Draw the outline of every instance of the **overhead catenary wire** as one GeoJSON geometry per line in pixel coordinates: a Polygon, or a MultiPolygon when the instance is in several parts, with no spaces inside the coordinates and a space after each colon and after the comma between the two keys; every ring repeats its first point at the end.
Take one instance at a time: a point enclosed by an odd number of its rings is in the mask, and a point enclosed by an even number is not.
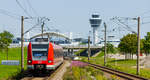
{"type": "Polygon", "coordinates": [[[150,13],[150,10],[146,11],[136,16],[142,16],[148,13],[150,13]]]}
{"type": "Polygon", "coordinates": [[[39,16],[39,14],[37,12],[32,6],[29,0],[27,0],[27,2],[30,8],[31,8],[35,15],[39,16]]]}
{"type": "Polygon", "coordinates": [[[146,17],[142,17],[142,19],[145,18],[150,18],[150,16],[144,16],[146,17]]]}
{"type": "Polygon", "coordinates": [[[21,16],[21,15],[14,13],[8,11],[4,9],[0,9],[1,12],[4,12],[10,14],[17,16],[21,16]]]}
{"type": "Polygon", "coordinates": [[[37,27],[37,26],[41,24],[42,23],[38,23],[36,24],[25,32],[23,33],[25,34],[32,30],[32,29],[37,27]]]}
{"type": "Polygon", "coordinates": [[[30,17],[33,17],[27,12],[26,8],[25,10],[24,8],[20,3],[18,0],[16,0],[16,2],[23,11],[30,17]]]}
{"type": "Polygon", "coordinates": [[[150,22],[143,22],[141,23],[142,25],[146,24],[150,24],[150,22]]]}
{"type": "Polygon", "coordinates": [[[120,23],[126,26],[128,30],[132,32],[133,33],[137,33],[133,30],[131,30],[133,29],[126,24],[117,19],[120,23]]]}
{"type": "MultiPolygon", "coordinates": [[[[120,22],[118,23],[117,24],[121,25],[119,23],[121,23],[122,25],[127,26],[123,28],[125,28],[129,31],[133,32],[131,33],[135,33],[137,32],[131,29],[133,28],[129,27],[129,25],[124,23],[125,22],[121,22],[121,19],[123,18],[125,20],[136,20],[136,18],[125,17],[115,17],[110,20],[112,20],[116,20],[120,22]]],[[[149,21],[145,22],[147,21],[143,22],[145,21],[141,22],[141,25],[148,24],[150,24],[150,22],[149,21]]],[[[144,20],[146,18],[150,18],[150,16],[146,16],[148,17],[142,17],[144,20]]],[[[134,24],[133,26],[135,26],[134,24]]],[[[114,22],[115,21],[113,21],[113,22],[114,22]]],[[[137,24],[136,23],[136,25],[137,25],[137,24]]],[[[132,25],[130,25],[130,26],[131,26],[132,25]]]]}
{"type": "MultiPolygon", "coordinates": [[[[20,20],[20,15],[15,13],[12,13],[3,9],[0,9],[0,14],[6,15],[7,16],[13,19],[21,21],[20,20]]],[[[24,21],[31,24],[32,24],[32,23],[28,21],[24,21]]]]}
{"type": "MultiPolygon", "coordinates": [[[[19,6],[24,12],[26,15],[27,13],[27,18],[33,20],[33,18],[37,18],[35,19],[39,18],[37,19],[42,18],[40,19],[42,20],[38,21],[38,23],[36,24],[31,28],[24,33],[24,34],[28,32],[34,28],[35,28],[42,23],[40,22],[41,21],[44,21],[49,20],[47,21],[51,20],[45,17],[40,18],[42,17],[31,17],[31,16],[24,7],[20,4],[19,0],[16,0],[16,1],[19,6]]],[[[0,13],[8,16],[14,19],[20,20],[20,15],[8,12],[8,11],[0,9],[0,13]]],[[[28,6],[29,4],[31,8],[32,7],[32,9],[34,12],[34,14],[35,12],[37,16],[38,14],[36,12],[31,5],[29,1],[28,4],[28,6]]],[[[34,24],[30,21],[24,21],[32,24],[34,24]]]]}
{"type": "Polygon", "coordinates": [[[123,27],[116,27],[114,28],[116,30],[117,29],[119,32],[118,36],[119,36],[119,38],[121,38],[121,36],[123,36],[123,32],[122,31],[126,31],[126,30],[129,31],[127,28],[127,27],[124,26],[123,24],[122,25],[114,21],[112,22],[115,23],[115,24],[123,27]],[[123,25],[123,26],[122,25],[123,25]],[[122,29],[123,28],[123,29],[122,29]]]}
{"type": "Polygon", "coordinates": [[[6,15],[12,18],[17,19],[21,19],[17,16],[21,16],[20,15],[9,12],[3,9],[0,9],[0,13],[4,15],[6,15]]]}
{"type": "Polygon", "coordinates": [[[33,27],[35,29],[36,28],[42,24],[43,24],[43,22],[51,20],[49,18],[43,17],[38,17],[38,23],[36,24],[32,27],[23,33],[25,34],[32,30],[33,30],[33,27]]]}
{"type": "MultiPolygon", "coordinates": [[[[140,15],[142,19],[146,19],[150,18],[150,16],[145,16],[143,15],[150,14],[150,10],[148,10],[138,15],[139,17],[140,15]]],[[[144,24],[149,24],[150,22],[142,22],[141,24],[143,25],[144,24]]],[[[136,17],[137,17],[137,16],[136,15],[136,17]]]]}
{"type": "MultiPolygon", "coordinates": [[[[116,18],[110,19],[113,20],[116,19],[119,23],[117,23],[115,22],[116,24],[121,25],[122,24],[123,25],[124,25],[123,28],[125,28],[126,30],[131,31],[132,33],[137,33],[134,30],[132,30],[132,28],[130,28],[128,25],[125,24],[126,24],[120,21],[120,19],[116,18]],[[120,22],[121,24],[119,24],[120,22]],[[126,26],[126,27],[124,27],[124,26],[126,26]]],[[[126,18],[127,20],[128,18],[126,18]]],[[[113,21],[114,22],[114,21],[113,21]]]]}

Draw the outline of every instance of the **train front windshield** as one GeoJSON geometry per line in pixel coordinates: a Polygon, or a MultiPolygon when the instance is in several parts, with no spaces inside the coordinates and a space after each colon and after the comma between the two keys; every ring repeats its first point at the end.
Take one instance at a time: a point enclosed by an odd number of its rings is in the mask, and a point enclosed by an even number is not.
{"type": "Polygon", "coordinates": [[[32,44],[32,52],[33,60],[47,60],[48,50],[48,44],[32,44]]]}

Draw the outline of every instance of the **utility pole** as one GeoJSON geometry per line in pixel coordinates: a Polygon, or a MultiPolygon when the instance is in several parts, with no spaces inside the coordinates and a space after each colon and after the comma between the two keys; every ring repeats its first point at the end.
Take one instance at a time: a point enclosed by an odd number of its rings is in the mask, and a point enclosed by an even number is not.
{"type": "Polygon", "coordinates": [[[24,71],[24,44],[23,46],[24,42],[24,18],[25,17],[21,16],[21,71],[24,71]]]}
{"type": "Polygon", "coordinates": [[[43,38],[44,26],[45,22],[44,24],[44,21],[41,27],[42,33],[42,38],[43,38]]]}
{"type": "Polygon", "coordinates": [[[105,45],[104,43],[105,47],[103,48],[105,48],[104,55],[104,67],[106,64],[106,59],[107,49],[106,36],[106,29],[107,27],[105,21],[104,23],[105,33],[104,31],[105,35],[104,34],[105,41],[105,45]]]}
{"type": "Polygon", "coordinates": [[[91,53],[90,46],[90,36],[88,36],[88,63],[90,58],[91,53]]]}
{"type": "MultiPolygon", "coordinates": [[[[138,39],[137,46],[137,54],[136,52],[137,58],[137,69],[136,74],[139,75],[140,71],[139,59],[140,49],[140,17],[136,18],[125,18],[128,19],[137,20],[138,25],[137,23],[137,41],[138,39]]],[[[136,33],[136,32],[132,31],[134,33],[136,33]]],[[[120,23],[120,20],[118,20],[119,21],[120,23]]],[[[128,26],[127,24],[126,26],[128,26]]],[[[121,23],[122,23],[123,22],[121,22],[121,23]]]]}
{"type": "Polygon", "coordinates": [[[138,17],[138,23],[137,36],[138,43],[137,48],[138,46],[137,55],[137,75],[139,75],[140,71],[139,59],[140,49],[140,17],[138,17]]]}

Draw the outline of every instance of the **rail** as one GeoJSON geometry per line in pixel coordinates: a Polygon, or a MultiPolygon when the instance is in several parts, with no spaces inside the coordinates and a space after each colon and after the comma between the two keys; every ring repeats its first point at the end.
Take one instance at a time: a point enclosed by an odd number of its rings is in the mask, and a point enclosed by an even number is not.
{"type": "Polygon", "coordinates": [[[140,76],[127,73],[113,69],[106,67],[94,64],[87,62],[83,62],[86,63],[90,66],[103,71],[109,73],[120,77],[121,78],[129,80],[149,80],[145,78],[140,76]]]}
{"type": "Polygon", "coordinates": [[[65,59],[64,61],[59,67],[58,66],[56,70],[53,70],[49,72],[42,73],[38,72],[40,73],[34,73],[27,71],[24,73],[25,78],[24,76],[21,80],[53,80],[53,78],[56,74],[60,72],[66,63],[65,59]]]}

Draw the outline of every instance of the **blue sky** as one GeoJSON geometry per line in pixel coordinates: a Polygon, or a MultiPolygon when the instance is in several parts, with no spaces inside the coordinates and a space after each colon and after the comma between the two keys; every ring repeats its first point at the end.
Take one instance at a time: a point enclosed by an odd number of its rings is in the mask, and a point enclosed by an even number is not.
{"type": "MultiPolygon", "coordinates": [[[[52,20],[46,24],[49,28],[53,27],[58,29],[62,32],[69,32],[78,33],[80,32],[85,38],[88,34],[89,30],[92,30],[89,23],[89,17],[90,19],[92,13],[96,12],[100,14],[103,21],[104,21],[108,24],[108,28],[111,30],[112,28],[110,27],[118,27],[117,25],[113,26],[112,25],[116,24],[109,20],[109,19],[115,16],[126,17],[134,17],[141,16],[142,20],[142,22],[150,22],[150,4],[149,6],[150,0],[29,0],[32,6],[38,14],[39,16],[44,17],[42,16],[48,17],[52,20]],[[145,17],[149,16],[149,18],[145,18],[145,17]]],[[[24,12],[19,6],[16,2],[16,0],[1,0],[0,5],[0,31],[7,30],[11,32],[17,36],[20,36],[20,24],[19,15],[28,16],[24,12]],[[12,15],[18,18],[19,19],[15,19],[6,15],[4,15],[2,10],[5,10],[11,12],[11,16],[12,15]]],[[[32,10],[29,6],[27,0],[18,0],[21,4],[27,11],[31,16],[36,16],[32,10]]],[[[150,31],[150,23],[148,24],[141,25],[141,34],[142,38],[147,34],[145,33],[150,31]]],[[[33,26],[32,24],[26,23],[25,24],[25,30],[26,30],[33,26]]],[[[133,27],[132,28],[136,31],[136,29],[137,28],[133,27]]],[[[101,26],[100,28],[100,32],[101,30],[103,26],[101,26]]],[[[101,36],[101,34],[103,33],[99,32],[101,36]]],[[[113,33],[118,34],[118,33],[113,32],[113,33]]],[[[136,22],[132,23],[135,24],[136,24],[136,22]]],[[[30,21],[32,20],[28,20],[26,21],[30,21]]],[[[34,21],[33,24],[35,24],[34,21]]],[[[129,23],[130,25],[130,20],[129,23]]]]}

